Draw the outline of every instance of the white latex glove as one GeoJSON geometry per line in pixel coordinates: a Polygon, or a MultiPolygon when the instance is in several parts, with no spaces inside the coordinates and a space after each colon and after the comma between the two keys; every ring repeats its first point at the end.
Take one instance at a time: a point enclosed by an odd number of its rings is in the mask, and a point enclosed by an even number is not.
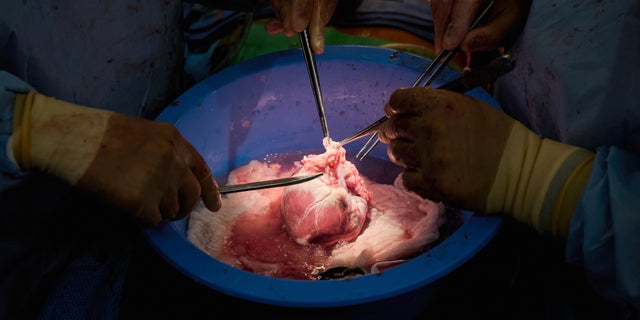
{"type": "Polygon", "coordinates": [[[392,161],[406,168],[402,176],[404,186],[422,196],[435,201],[442,201],[452,206],[481,213],[504,213],[532,226],[538,231],[566,237],[570,220],[577,202],[587,182],[594,159],[594,152],[585,149],[541,138],[523,125],[492,106],[474,98],[454,92],[423,87],[395,90],[384,109],[389,118],[380,129],[380,140],[388,144],[388,154],[392,161]]]}
{"type": "Polygon", "coordinates": [[[326,24],[329,23],[335,11],[338,0],[269,0],[270,3],[276,13],[276,17],[266,22],[265,29],[268,34],[277,34],[282,33],[289,37],[294,35],[308,28],[311,48],[314,53],[319,54],[324,51],[326,24]]]}
{"type": "Polygon", "coordinates": [[[134,215],[144,223],[155,225],[162,221],[182,218],[190,213],[200,198],[211,211],[218,211],[222,205],[217,185],[207,164],[189,142],[184,139],[176,128],[171,124],[143,119],[103,110],[76,105],[35,93],[16,95],[12,141],[14,156],[22,169],[38,171],[54,175],[73,185],[97,195],[103,200],[134,215]]]}

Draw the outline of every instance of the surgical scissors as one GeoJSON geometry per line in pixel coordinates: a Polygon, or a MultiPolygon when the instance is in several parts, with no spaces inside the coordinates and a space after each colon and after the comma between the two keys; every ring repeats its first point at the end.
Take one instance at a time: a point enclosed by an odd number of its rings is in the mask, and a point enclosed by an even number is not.
{"type": "Polygon", "coordinates": [[[323,101],[321,88],[314,54],[311,49],[308,31],[306,29],[298,34],[299,36],[307,69],[311,83],[316,105],[320,120],[324,137],[329,137],[329,134],[324,105],[323,101]]]}
{"type": "MultiPolygon", "coordinates": [[[[438,54],[431,62],[414,82],[411,87],[415,87],[421,85],[423,79],[430,73],[432,73],[421,86],[428,86],[440,73],[444,69],[461,49],[458,47],[452,50],[443,49],[438,54]]],[[[383,117],[351,136],[340,141],[340,145],[344,145],[351,142],[366,136],[371,135],[356,155],[359,160],[363,160],[373,149],[380,141],[378,138],[378,127],[386,121],[387,117],[383,117]]],[[[484,8],[472,23],[469,28],[469,32],[478,26],[495,2],[493,0],[488,2],[484,8]]],[[[458,85],[462,82],[468,81],[464,76],[454,81],[458,81],[458,85]]],[[[455,85],[451,83],[444,86],[454,87],[455,85]]],[[[476,83],[473,87],[483,84],[484,83],[476,83]]]]}

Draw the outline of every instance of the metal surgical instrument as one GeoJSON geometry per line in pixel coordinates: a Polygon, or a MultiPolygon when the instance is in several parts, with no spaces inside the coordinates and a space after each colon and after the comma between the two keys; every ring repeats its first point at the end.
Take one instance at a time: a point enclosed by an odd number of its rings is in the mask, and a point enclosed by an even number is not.
{"type": "MultiPolygon", "coordinates": [[[[437,88],[440,89],[463,93],[481,85],[495,81],[497,78],[513,69],[514,62],[510,55],[505,54],[494,59],[485,66],[479,67],[464,75],[437,88]]],[[[349,137],[344,139],[339,142],[340,145],[344,145],[369,135],[371,136],[356,156],[361,161],[375,146],[379,140],[375,141],[374,144],[367,147],[368,144],[372,142],[373,138],[377,138],[378,127],[388,119],[384,115],[383,117],[349,137]]]]}
{"type": "Polygon", "coordinates": [[[319,177],[323,175],[323,173],[317,173],[315,174],[305,175],[289,177],[285,178],[261,181],[239,184],[223,186],[219,187],[219,192],[223,194],[246,191],[262,189],[275,187],[286,186],[297,184],[312,180],[319,177]]]}
{"type": "Polygon", "coordinates": [[[308,73],[310,79],[319,116],[324,137],[325,138],[329,137],[329,133],[321,90],[314,54],[311,49],[308,31],[307,29],[299,33],[300,40],[308,73]]]}
{"type": "MultiPolygon", "coordinates": [[[[456,49],[450,50],[443,49],[431,62],[414,82],[411,87],[422,86],[428,86],[433,81],[455,56],[460,50],[459,46],[456,49]],[[422,85],[423,79],[430,73],[431,74],[422,85]]],[[[356,155],[356,158],[363,160],[373,149],[379,142],[377,129],[387,118],[383,116],[382,118],[373,123],[357,133],[341,141],[340,146],[368,135],[371,135],[364,145],[356,155]]],[[[469,31],[475,28],[489,11],[494,4],[494,0],[488,2],[484,8],[472,23],[469,28],[469,31]]],[[[484,83],[477,83],[474,87],[482,84],[484,83]]]]}

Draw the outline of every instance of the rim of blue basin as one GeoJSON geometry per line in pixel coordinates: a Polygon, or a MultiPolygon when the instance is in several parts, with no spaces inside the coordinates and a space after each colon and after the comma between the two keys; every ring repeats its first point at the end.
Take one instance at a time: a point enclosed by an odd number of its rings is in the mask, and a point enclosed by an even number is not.
{"type": "MultiPolygon", "coordinates": [[[[198,282],[225,294],[255,302],[281,306],[306,308],[347,306],[378,301],[404,294],[429,285],[449,274],[476,254],[495,236],[502,223],[502,218],[476,215],[470,212],[462,211],[461,215],[463,223],[455,232],[426,252],[404,263],[377,274],[334,280],[294,280],[269,277],[256,274],[227,265],[206,254],[186,238],[186,227],[188,218],[145,229],[147,239],[160,255],[181,272],[198,282]]],[[[275,70],[282,66],[300,65],[301,70],[305,70],[301,50],[289,49],[254,58],[226,68],[198,83],[179,97],[158,116],[157,120],[173,123],[188,139],[191,127],[182,122],[188,115],[198,109],[212,92],[223,93],[229,84],[248,77],[255,77],[262,72],[275,70]]],[[[417,77],[428,63],[429,59],[409,53],[385,48],[362,46],[337,45],[327,46],[324,53],[316,57],[321,79],[323,67],[333,64],[357,64],[362,63],[388,65],[408,70],[417,77]]],[[[487,92],[481,89],[474,89],[466,93],[500,108],[487,92]]]]}

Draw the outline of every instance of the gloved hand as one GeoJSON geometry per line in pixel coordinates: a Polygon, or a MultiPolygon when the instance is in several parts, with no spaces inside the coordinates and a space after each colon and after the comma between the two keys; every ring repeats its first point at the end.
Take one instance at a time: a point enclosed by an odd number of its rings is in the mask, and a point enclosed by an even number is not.
{"type": "Polygon", "coordinates": [[[338,0],[269,0],[270,3],[276,13],[276,17],[269,20],[265,25],[265,29],[268,34],[276,34],[283,33],[289,37],[308,28],[311,48],[314,53],[319,54],[324,51],[325,37],[325,28],[331,19],[337,6],[338,0]]]}
{"type": "Polygon", "coordinates": [[[481,24],[473,30],[469,31],[470,26],[484,7],[485,0],[429,0],[430,6],[433,15],[435,36],[434,45],[437,53],[443,49],[452,50],[459,46],[463,52],[466,52],[469,60],[471,52],[482,51],[488,52],[510,46],[522,29],[527,19],[532,0],[496,0],[481,24]]]}
{"type": "Polygon", "coordinates": [[[155,225],[164,220],[182,218],[190,213],[200,197],[209,210],[216,211],[221,208],[221,200],[217,185],[207,164],[191,144],[184,139],[176,128],[170,124],[138,118],[103,110],[76,105],[35,93],[16,94],[12,141],[13,153],[17,162],[23,169],[38,171],[54,175],[75,186],[96,194],[104,200],[132,214],[149,225],[155,225]]]}
{"type": "Polygon", "coordinates": [[[539,231],[561,236],[567,236],[569,223],[579,197],[586,184],[593,163],[594,153],[585,149],[541,138],[523,125],[492,106],[474,98],[454,92],[423,87],[395,90],[385,107],[385,113],[389,118],[379,130],[381,141],[389,144],[387,153],[393,162],[406,168],[402,176],[404,186],[422,196],[435,201],[442,201],[452,206],[481,213],[502,213],[512,215],[518,220],[529,224],[539,231]]]}

